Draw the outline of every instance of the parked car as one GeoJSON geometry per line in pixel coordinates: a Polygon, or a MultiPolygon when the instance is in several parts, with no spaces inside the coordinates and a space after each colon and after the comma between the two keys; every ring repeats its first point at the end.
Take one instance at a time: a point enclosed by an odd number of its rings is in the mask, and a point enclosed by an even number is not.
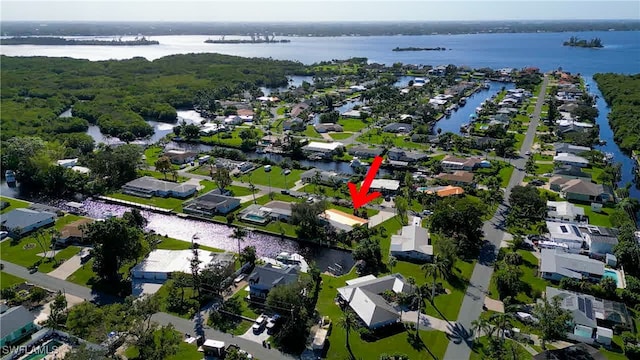
{"type": "Polygon", "coordinates": [[[429,210],[425,210],[421,213],[425,216],[428,216],[433,214],[433,211],[429,210]]]}
{"type": "Polygon", "coordinates": [[[268,319],[266,326],[266,327],[268,334],[272,334],[277,326],[278,321],[280,318],[281,317],[277,314],[268,319]]]}
{"type": "Polygon", "coordinates": [[[29,269],[29,274],[33,274],[37,272],[38,270],[37,266],[29,269]]]}
{"type": "Polygon", "coordinates": [[[3,239],[7,237],[8,236],[8,232],[6,231],[0,231],[0,239],[3,239]]]}
{"type": "Polygon", "coordinates": [[[526,156],[530,156],[531,154],[531,152],[530,151],[526,151],[525,154],[526,156]]]}
{"type": "Polygon", "coordinates": [[[530,181],[529,184],[530,185],[537,186],[541,186],[545,184],[545,182],[541,180],[537,179],[530,181]]]}
{"type": "Polygon", "coordinates": [[[281,193],[287,195],[291,194],[290,193],[290,191],[285,189],[286,190],[282,190],[281,193]]]}
{"type": "Polygon", "coordinates": [[[261,331],[267,320],[267,317],[263,314],[257,318],[252,326],[252,329],[254,333],[257,333],[261,331]]]}
{"type": "Polygon", "coordinates": [[[311,196],[307,198],[307,202],[309,203],[313,203],[314,201],[314,197],[311,196]]]}

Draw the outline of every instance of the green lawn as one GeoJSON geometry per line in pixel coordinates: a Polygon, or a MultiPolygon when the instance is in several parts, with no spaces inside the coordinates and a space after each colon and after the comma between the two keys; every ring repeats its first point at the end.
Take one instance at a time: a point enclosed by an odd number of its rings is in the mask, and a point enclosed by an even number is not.
{"type": "Polygon", "coordinates": [[[290,174],[286,176],[282,174],[282,168],[278,166],[272,166],[270,172],[265,172],[264,165],[248,174],[242,175],[239,179],[247,184],[250,182],[261,185],[267,186],[271,186],[274,188],[289,188],[293,187],[296,181],[300,180],[300,176],[305,170],[292,169],[290,174]],[[286,185],[284,184],[286,179],[286,185]]]}
{"type": "MultiPolygon", "coordinates": [[[[522,276],[521,278],[522,282],[526,284],[526,289],[517,295],[516,300],[523,303],[531,303],[535,301],[533,296],[537,293],[541,294],[545,291],[546,287],[549,283],[537,275],[539,261],[533,254],[531,251],[523,250],[516,250],[522,257],[523,263],[517,267],[522,271],[522,276]]],[[[499,299],[498,293],[495,282],[495,277],[492,277],[489,289],[489,297],[496,299],[499,299]]]]}
{"type": "MultiPolygon", "coordinates": [[[[186,250],[191,248],[190,242],[176,239],[168,237],[161,237],[161,242],[157,246],[158,249],[173,250],[186,250]]],[[[199,249],[200,249],[212,252],[224,252],[224,250],[207,246],[201,245],[200,244],[199,249]]]]}
{"type": "Polygon", "coordinates": [[[517,152],[518,151],[521,149],[523,142],[525,138],[525,134],[516,133],[514,135],[516,142],[514,146],[517,152]]]}
{"type": "Polygon", "coordinates": [[[348,188],[346,184],[335,189],[333,187],[324,185],[317,185],[309,183],[299,190],[299,191],[308,193],[312,194],[316,194],[342,199],[351,199],[348,188]]]}
{"type": "Polygon", "coordinates": [[[575,205],[583,208],[586,216],[588,216],[589,220],[589,224],[594,225],[606,227],[611,227],[613,226],[611,222],[609,212],[612,210],[607,208],[602,208],[601,212],[599,213],[592,210],[590,205],[579,204],[575,204],[575,205]]]}
{"type": "Polygon", "coordinates": [[[342,126],[343,130],[347,132],[356,132],[366,127],[368,125],[359,119],[353,119],[341,118],[338,122],[338,124],[342,126]]]}
{"type": "MultiPolygon", "coordinates": [[[[181,340],[180,344],[179,344],[177,353],[173,355],[166,358],[166,360],[199,360],[203,359],[203,353],[198,351],[196,344],[188,344],[182,341],[184,335],[180,333],[179,336],[181,340]]],[[[125,355],[128,359],[135,360],[144,360],[139,358],[139,353],[138,349],[134,346],[129,346],[125,351],[125,355]]]]}
{"type": "Polygon", "coordinates": [[[554,165],[552,164],[540,164],[536,163],[536,174],[541,175],[547,173],[553,173],[554,167],[554,165]]]}
{"type": "MultiPolygon", "coordinates": [[[[381,353],[400,353],[408,355],[412,359],[442,359],[449,341],[443,332],[435,331],[420,331],[420,337],[427,349],[415,349],[408,341],[408,332],[404,331],[372,342],[362,340],[356,331],[351,331],[349,339],[353,354],[356,359],[377,359],[381,353]]],[[[317,308],[321,316],[329,316],[334,323],[329,338],[329,345],[326,358],[340,360],[349,358],[349,353],[346,347],[346,333],[338,324],[343,312],[333,300],[337,293],[336,289],[346,285],[345,281],[357,277],[355,271],[338,278],[322,274],[322,285],[317,304],[317,308]]]]}
{"type": "MultiPolygon", "coordinates": [[[[247,187],[235,186],[236,185],[231,185],[224,188],[227,190],[231,191],[231,192],[234,197],[238,197],[245,196],[253,194],[252,193],[251,189],[247,187]]],[[[203,192],[200,193],[204,193],[204,190],[203,192]]]]}
{"type": "Polygon", "coordinates": [[[160,172],[153,170],[139,170],[138,173],[139,176],[149,176],[153,177],[157,179],[171,181],[169,180],[174,180],[178,182],[184,182],[188,180],[188,178],[183,176],[179,175],[175,178],[170,174],[172,173],[167,173],[166,175],[160,172]]]}
{"type": "MultiPolygon", "coordinates": [[[[488,337],[484,336],[477,339],[470,357],[469,356],[469,360],[483,360],[489,358],[489,354],[485,352],[488,351],[489,342],[488,337]]],[[[510,339],[505,339],[510,344],[517,345],[517,360],[526,360],[533,359],[533,356],[529,352],[516,342],[510,339]]],[[[511,354],[510,352],[507,353],[511,354]]]]}
{"type": "Polygon", "coordinates": [[[1,196],[0,197],[0,201],[6,202],[10,204],[9,205],[8,207],[0,211],[0,215],[18,208],[26,208],[30,206],[30,203],[28,202],[12,198],[1,196]]]}
{"type": "Polygon", "coordinates": [[[68,277],[65,280],[82,286],[90,286],[90,280],[95,276],[95,272],[92,269],[93,264],[94,260],[90,259],[77,270],[68,277]]]}
{"type": "Polygon", "coordinates": [[[428,144],[417,143],[410,141],[410,137],[402,136],[398,136],[391,134],[385,133],[375,134],[378,129],[374,129],[367,132],[357,138],[357,140],[363,143],[368,144],[381,144],[385,143],[385,139],[390,139],[386,141],[393,142],[394,146],[404,148],[417,149],[421,149],[425,150],[430,149],[430,145],[428,144]]]}
{"type": "Polygon", "coordinates": [[[234,294],[232,298],[237,299],[240,304],[241,313],[238,314],[246,317],[255,319],[260,316],[261,310],[250,307],[245,298],[249,293],[243,290],[241,290],[234,294]]]}
{"type": "Polygon", "coordinates": [[[501,180],[501,187],[507,187],[509,183],[511,177],[514,170],[514,168],[512,165],[508,165],[502,168],[501,168],[498,174],[501,180]]]}
{"type": "Polygon", "coordinates": [[[198,166],[194,167],[187,171],[190,173],[206,176],[211,176],[210,165],[205,164],[205,165],[198,166]]]}
{"type": "Polygon", "coordinates": [[[169,197],[165,198],[161,197],[157,197],[145,198],[116,192],[106,195],[109,197],[132,202],[158,207],[160,208],[173,210],[177,212],[182,212],[182,203],[186,200],[169,197]]]}
{"type": "Polygon", "coordinates": [[[0,271],[0,288],[3,289],[8,288],[14,285],[19,284],[26,282],[26,280],[2,271],[1,273],[0,271]]]}
{"type": "MultiPolygon", "coordinates": [[[[32,234],[23,238],[16,244],[12,246],[11,241],[5,241],[0,244],[0,258],[5,261],[11,262],[24,267],[30,267],[40,260],[43,260],[39,267],[39,271],[47,273],[53,270],[54,261],[45,262],[43,257],[36,255],[44,252],[37,242],[32,234]]],[[[79,252],[81,248],[74,246],[69,246],[58,253],[55,257],[56,261],[63,262],[79,252]]],[[[75,215],[66,215],[56,221],[54,228],[58,231],[67,224],[81,218],[75,215]]],[[[50,251],[50,242],[46,242],[45,246],[47,251],[50,251]]]]}
{"type": "Polygon", "coordinates": [[[343,132],[341,133],[330,133],[329,135],[332,139],[337,140],[343,140],[348,138],[352,136],[354,134],[350,133],[347,133],[343,132]]]}
{"type": "Polygon", "coordinates": [[[306,137],[311,138],[317,138],[319,139],[323,137],[316,131],[316,130],[313,125],[307,125],[306,129],[305,130],[302,134],[303,135],[306,137]]]}
{"type": "MultiPolygon", "coordinates": [[[[207,144],[218,144],[231,147],[240,148],[242,141],[239,135],[242,130],[248,128],[245,126],[239,126],[234,129],[231,133],[231,137],[225,139],[222,134],[218,135],[219,134],[210,135],[212,136],[201,137],[200,140],[207,144]]],[[[262,130],[255,128],[257,129],[253,129],[257,132],[257,139],[263,138],[264,134],[262,130]]]]}

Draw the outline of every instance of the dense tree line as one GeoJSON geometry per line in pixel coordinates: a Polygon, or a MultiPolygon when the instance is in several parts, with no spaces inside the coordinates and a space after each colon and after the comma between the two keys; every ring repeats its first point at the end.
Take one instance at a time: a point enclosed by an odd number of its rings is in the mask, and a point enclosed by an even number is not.
{"type": "Polygon", "coordinates": [[[190,54],[169,56],[152,61],[141,58],[93,62],[79,59],[35,57],[2,57],[1,84],[3,90],[0,104],[3,110],[1,116],[1,139],[6,140],[12,137],[29,134],[46,136],[86,131],[88,124],[97,124],[103,133],[114,136],[130,133],[140,138],[152,135],[153,129],[143,120],[151,120],[172,122],[176,120],[176,108],[202,107],[201,103],[210,103],[229,95],[256,89],[261,86],[274,87],[288,85],[285,75],[301,71],[305,66],[296,62],[254,58],[245,58],[216,54],[190,54]],[[72,105],[74,118],[62,118],[58,116],[72,105]]]}
{"type": "Polygon", "coordinates": [[[630,75],[626,75],[608,73],[604,74],[595,74],[593,77],[602,93],[605,100],[611,108],[608,118],[614,134],[614,140],[624,151],[640,150],[640,74],[630,75]]]}

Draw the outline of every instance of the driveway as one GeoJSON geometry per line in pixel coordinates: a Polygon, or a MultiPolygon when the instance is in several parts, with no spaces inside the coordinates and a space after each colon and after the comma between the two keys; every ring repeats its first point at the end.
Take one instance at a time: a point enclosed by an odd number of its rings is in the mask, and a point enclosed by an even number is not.
{"type": "Polygon", "coordinates": [[[387,220],[394,217],[396,215],[395,212],[391,211],[387,211],[383,210],[384,211],[380,211],[377,215],[372,216],[368,219],[369,223],[369,228],[371,228],[378,225],[387,220]]]}
{"type": "MultiPolygon", "coordinates": [[[[51,312],[51,305],[53,301],[47,303],[40,308],[36,310],[32,311],[33,315],[36,317],[35,322],[37,324],[41,324],[47,320],[51,312]]],[[[83,298],[69,294],[64,294],[67,301],[67,309],[72,307],[85,301],[83,298]]]]}
{"type": "Polygon", "coordinates": [[[77,254],[73,256],[59,266],[48,274],[53,277],[64,280],[71,275],[76,271],[82,267],[81,258],[83,251],[82,251],[77,254]]]}
{"type": "Polygon", "coordinates": [[[259,344],[262,345],[262,342],[267,340],[271,335],[268,334],[266,329],[263,326],[263,329],[258,333],[254,333],[252,328],[248,329],[243,335],[240,335],[240,337],[259,344]]]}
{"type": "MultiPolygon", "coordinates": [[[[420,315],[420,329],[426,330],[427,328],[440,331],[447,333],[450,333],[450,327],[448,322],[422,313],[420,315]]],[[[408,322],[417,323],[418,311],[407,311],[402,313],[401,318],[402,322],[408,322]]]]}

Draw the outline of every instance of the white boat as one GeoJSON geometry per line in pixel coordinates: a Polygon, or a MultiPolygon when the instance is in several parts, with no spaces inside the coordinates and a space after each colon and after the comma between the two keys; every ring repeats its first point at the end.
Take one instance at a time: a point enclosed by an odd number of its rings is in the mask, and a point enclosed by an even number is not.
{"type": "Polygon", "coordinates": [[[115,217],[115,215],[110,211],[105,211],[103,214],[103,219],[109,219],[115,217]]]}
{"type": "Polygon", "coordinates": [[[9,183],[15,183],[16,181],[15,172],[12,170],[6,170],[5,173],[5,178],[8,184],[9,183]]]}

